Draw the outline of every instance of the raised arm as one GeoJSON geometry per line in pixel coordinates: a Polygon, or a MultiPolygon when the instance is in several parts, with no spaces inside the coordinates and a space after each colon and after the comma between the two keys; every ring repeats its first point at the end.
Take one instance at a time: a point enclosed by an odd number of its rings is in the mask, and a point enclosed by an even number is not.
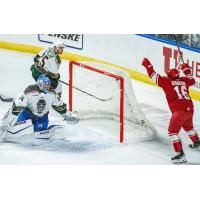
{"type": "Polygon", "coordinates": [[[152,65],[150,61],[146,58],[144,58],[142,62],[142,64],[145,68],[147,71],[148,75],[157,85],[162,86],[162,77],[158,74],[157,74],[152,65]]]}

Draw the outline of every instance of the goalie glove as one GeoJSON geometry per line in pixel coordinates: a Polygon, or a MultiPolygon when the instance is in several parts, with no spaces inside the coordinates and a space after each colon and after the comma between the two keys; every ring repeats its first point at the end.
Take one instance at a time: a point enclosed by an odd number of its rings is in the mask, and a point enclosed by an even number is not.
{"type": "Polygon", "coordinates": [[[69,124],[77,124],[79,121],[80,120],[78,116],[78,112],[74,111],[75,112],[67,112],[67,113],[62,115],[64,119],[64,121],[65,121],[69,124]]]}

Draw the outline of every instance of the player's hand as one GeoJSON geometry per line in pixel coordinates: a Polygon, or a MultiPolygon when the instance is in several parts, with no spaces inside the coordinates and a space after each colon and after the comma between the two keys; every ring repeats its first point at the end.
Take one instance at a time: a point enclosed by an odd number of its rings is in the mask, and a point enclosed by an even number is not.
{"type": "Polygon", "coordinates": [[[186,63],[185,63],[180,66],[181,70],[185,71],[183,70],[190,68],[188,64],[186,63]]]}
{"type": "Polygon", "coordinates": [[[192,71],[188,64],[186,63],[185,63],[181,65],[181,69],[185,75],[192,75],[192,71]]]}
{"type": "Polygon", "coordinates": [[[69,124],[77,124],[78,123],[80,119],[79,120],[78,114],[75,110],[74,112],[67,112],[67,113],[62,115],[64,119],[64,121],[65,121],[69,124]]]}
{"type": "Polygon", "coordinates": [[[144,58],[142,62],[142,65],[147,69],[151,67],[152,67],[152,65],[150,61],[146,58],[144,58]]]}

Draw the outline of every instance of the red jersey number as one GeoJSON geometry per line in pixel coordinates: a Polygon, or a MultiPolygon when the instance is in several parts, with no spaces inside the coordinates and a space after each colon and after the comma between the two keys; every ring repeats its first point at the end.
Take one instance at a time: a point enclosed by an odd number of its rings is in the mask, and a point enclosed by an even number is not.
{"type": "Polygon", "coordinates": [[[186,86],[175,86],[174,89],[177,94],[179,99],[183,99],[190,100],[190,98],[188,94],[186,86]]]}

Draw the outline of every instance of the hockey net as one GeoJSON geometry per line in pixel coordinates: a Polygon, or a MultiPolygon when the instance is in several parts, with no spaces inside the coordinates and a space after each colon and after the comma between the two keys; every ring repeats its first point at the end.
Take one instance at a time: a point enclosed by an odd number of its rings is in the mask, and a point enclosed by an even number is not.
{"type": "Polygon", "coordinates": [[[69,65],[69,111],[77,111],[80,119],[108,119],[113,120],[119,122],[119,129],[118,133],[120,137],[120,142],[124,142],[124,138],[131,138],[139,140],[148,140],[153,138],[156,134],[156,130],[150,123],[145,116],[137,102],[132,86],[131,81],[129,75],[125,72],[121,70],[104,64],[95,63],[89,62],[91,63],[82,62],[82,63],[71,61],[69,65]]]}

